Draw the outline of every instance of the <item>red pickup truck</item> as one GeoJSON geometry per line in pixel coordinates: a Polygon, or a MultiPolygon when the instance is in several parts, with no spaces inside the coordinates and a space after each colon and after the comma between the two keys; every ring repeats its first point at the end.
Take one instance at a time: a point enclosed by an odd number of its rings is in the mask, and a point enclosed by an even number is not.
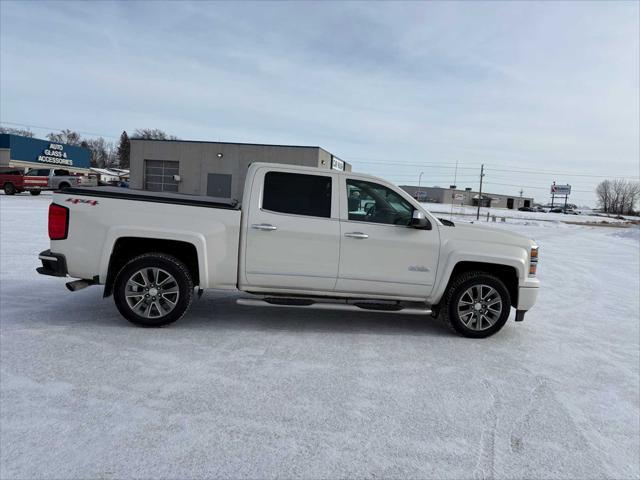
{"type": "Polygon", "coordinates": [[[27,191],[33,195],[37,195],[44,190],[64,190],[65,188],[81,186],[86,187],[97,186],[98,182],[96,176],[92,175],[87,175],[73,174],[66,169],[44,168],[31,169],[25,175],[20,169],[12,168],[0,169],[0,186],[3,188],[6,195],[11,195],[27,191]]]}
{"type": "Polygon", "coordinates": [[[26,191],[28,191],[33,195],[38,195],[42,189],[46,189],[48,185],[48,178],[39,176],[25,175],[21,169],[11,168],[0,168],[0,183],[6,195],[12,195],[26,191]]]}

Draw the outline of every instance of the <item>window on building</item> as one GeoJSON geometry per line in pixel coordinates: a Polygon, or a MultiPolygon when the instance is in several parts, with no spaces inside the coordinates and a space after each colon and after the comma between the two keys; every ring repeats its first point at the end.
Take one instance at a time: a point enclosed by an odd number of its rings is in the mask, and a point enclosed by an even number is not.
{"type": "Polygon", "coordinates": [[[387,187],[371,182],[352,179],[347,179],[348,216],[349,220],[393,225],[408,226],[411,221],[414,208],[411,204],[397,193],[387,187]]]}
{"type": "Polygon", "coordinates": [[[277,172],[269,172],[265,175],[262,208],[271,211],[283,213],[330,218],[331,212],[332,178],[328,176],[323,176],[277,172]]]}
{"type": "Polygon", "coordinates": [[[178,181],[173,177],[179,175],[179,161],[145,160],[144,190],[157,191],[161,191],[178,192],[178,181]]]}

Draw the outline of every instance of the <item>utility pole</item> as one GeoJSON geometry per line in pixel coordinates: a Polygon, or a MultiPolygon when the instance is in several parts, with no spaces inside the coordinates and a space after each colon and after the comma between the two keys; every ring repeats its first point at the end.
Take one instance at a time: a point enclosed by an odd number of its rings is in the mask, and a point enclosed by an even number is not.
{"type": "Polygon", "coordinates": [[[481,203],[482,201],[482,186],[484,174],[484,164],[481,165],[480,181],[479,196],[478,200],[477,215],[476,219],[479,220],[481,203]]]}
{"type": "Polygon", "coordinates": [[[420,172],[419,177],[418,186],[417,199],[419,203],[421,200],[421,178],[424,173],[425,172],[420,172]]]}

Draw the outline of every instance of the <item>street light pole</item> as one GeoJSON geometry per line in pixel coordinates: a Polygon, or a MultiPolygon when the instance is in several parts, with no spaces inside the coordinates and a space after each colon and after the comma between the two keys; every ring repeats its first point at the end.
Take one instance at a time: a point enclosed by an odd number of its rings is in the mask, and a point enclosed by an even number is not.
{"type": "Polygon", "coordinates": [[[424,173],[425,172],[420,172],[419,176],[418,187],[417,200],[420,201],[421,195],[421,178],[424,173]]]}
{"type": "Polygon", "coordinates": [[[480,182],[479,193],[478,197],[477,216],[477,220],[479,220],[480,210],[482,199],[482,186],[484,174],[483,172],[484,170],[484,164],[481,165],[480,182]]]}

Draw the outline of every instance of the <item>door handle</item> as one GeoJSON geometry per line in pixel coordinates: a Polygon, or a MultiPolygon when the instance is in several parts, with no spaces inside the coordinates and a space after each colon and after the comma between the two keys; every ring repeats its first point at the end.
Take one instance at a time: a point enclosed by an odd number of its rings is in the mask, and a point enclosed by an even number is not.
{"type": "Polygon", "coordinates": [[[350,232],[344,234],[345,236],[346,237],[358,239],[367,239],[369,235],[361,232],[350,232]]]}
{"type": "Polygon", "coordinates": [[[251,228],[264,231],[272,231],[277,230],[277,227],[270,224],[266,224],[262,223],[263,224],[253,224],[252,223],[251,228]]]}

